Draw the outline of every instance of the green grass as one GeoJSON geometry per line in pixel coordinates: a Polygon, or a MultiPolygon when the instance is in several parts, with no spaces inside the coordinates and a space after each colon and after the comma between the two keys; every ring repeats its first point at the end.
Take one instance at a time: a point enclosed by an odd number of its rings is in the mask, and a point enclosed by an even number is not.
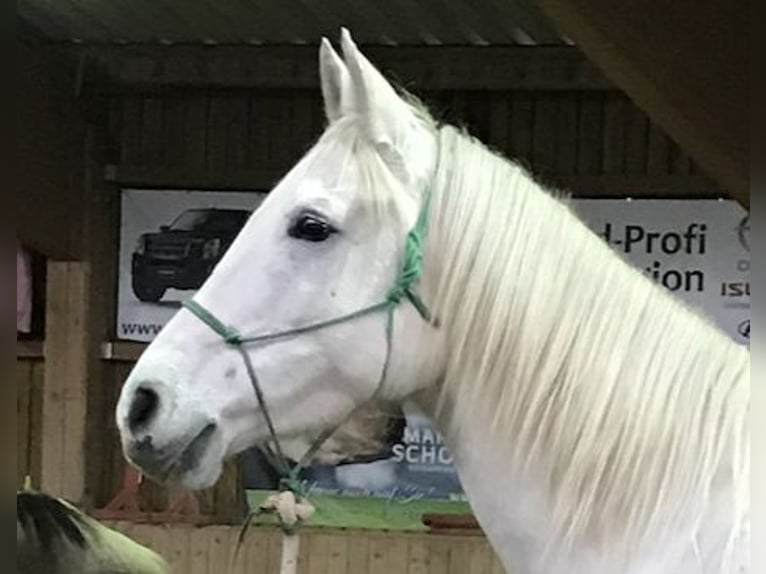
{"type": "MultiPolygon", "coordinates": [[[[426,531],[420,517],[425,513],[466,514],[471,512],[468,502],[457,502],[442,500],[392,500],[370,497],[356,497],[325,495],[313,495],[309,498],[317,510],[307,525],[341,528],[403,530],[426,531]]],[[[255,509],[272,491],[248,490],[247,494],[250,507],[255,509]]],[[[261,516],[255,522],[259,524],[274,524],[276,520],[273,516],[261,516]]]]}

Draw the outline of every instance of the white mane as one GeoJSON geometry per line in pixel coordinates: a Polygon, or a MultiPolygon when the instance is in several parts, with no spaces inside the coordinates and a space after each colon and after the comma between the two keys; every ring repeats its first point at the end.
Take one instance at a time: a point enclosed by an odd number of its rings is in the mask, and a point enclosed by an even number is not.
{"type": "MultiPolygon", "coordinates": [[[[749,400],[749,352],[621,259],[574,215],[565,202],[542,189],[525,171],[449,126],[439,130],[440,161],[436,177],[423,287],[434,297],[434,307],[445,334],[448,359],[442,383],[443,408],[491,418],[494,437],[502,437],[508,450],[498,453],[498,463],[522,472],[532,462],[543,467],[560,542],[582,544],[624,559],[643,544],[650,532],[654,541],[682,526],[697,525],[704,519],[714,481],[733,481],[731,508],[735,525],[743,525],[749,505],[749,439],[747,423],[749,400]]],[[[451,417],[454,426],[473,417],[451,417]]],[[[739,532],[733,531],[728,541],[732,545],[739,532]]]]}

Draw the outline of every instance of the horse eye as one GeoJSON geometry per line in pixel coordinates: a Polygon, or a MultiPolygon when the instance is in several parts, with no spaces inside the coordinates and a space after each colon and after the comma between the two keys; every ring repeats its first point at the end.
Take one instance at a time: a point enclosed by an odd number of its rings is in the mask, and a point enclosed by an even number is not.
{"type": "Polygon", "coordinates": [[[298,239],[315,242],[320,242],[325,240],[333,233],[337,231],[320,216],[312,213],[305,213],[298,216],[291,226],[288,232],[289,236],[298,239]]]}

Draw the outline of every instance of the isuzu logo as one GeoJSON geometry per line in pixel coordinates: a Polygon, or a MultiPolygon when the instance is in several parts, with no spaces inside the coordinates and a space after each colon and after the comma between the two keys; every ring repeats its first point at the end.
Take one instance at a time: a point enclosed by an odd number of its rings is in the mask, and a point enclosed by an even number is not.
{"type": "Polygon", "coordinates": [[[743,321],[739,324],[737,329],[739,334],[744,338],[749,340],[750,336],[750,320],[748,319],[743,321]]]}
{"type": "Polygon", "coordinates": [[[749,215],[743,218],[738,227],[738,233],[739,239],[741,244],[745,250],[750,251],[749,236],[750,230],[749,219],[749,215]]]}

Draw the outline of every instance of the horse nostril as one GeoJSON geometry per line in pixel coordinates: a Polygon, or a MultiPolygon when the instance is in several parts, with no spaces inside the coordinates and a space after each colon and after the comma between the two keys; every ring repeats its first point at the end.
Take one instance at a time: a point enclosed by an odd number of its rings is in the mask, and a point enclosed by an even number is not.
{"type": "Polygon", "coordinates": [[[131,431],[136,431],[147,425],[156,413],[159,403],[159,398],[156,392],[147,388],[141,387],[136,390],[132,404],[131,404],[128,416],[128,424],[131,431]]]}

